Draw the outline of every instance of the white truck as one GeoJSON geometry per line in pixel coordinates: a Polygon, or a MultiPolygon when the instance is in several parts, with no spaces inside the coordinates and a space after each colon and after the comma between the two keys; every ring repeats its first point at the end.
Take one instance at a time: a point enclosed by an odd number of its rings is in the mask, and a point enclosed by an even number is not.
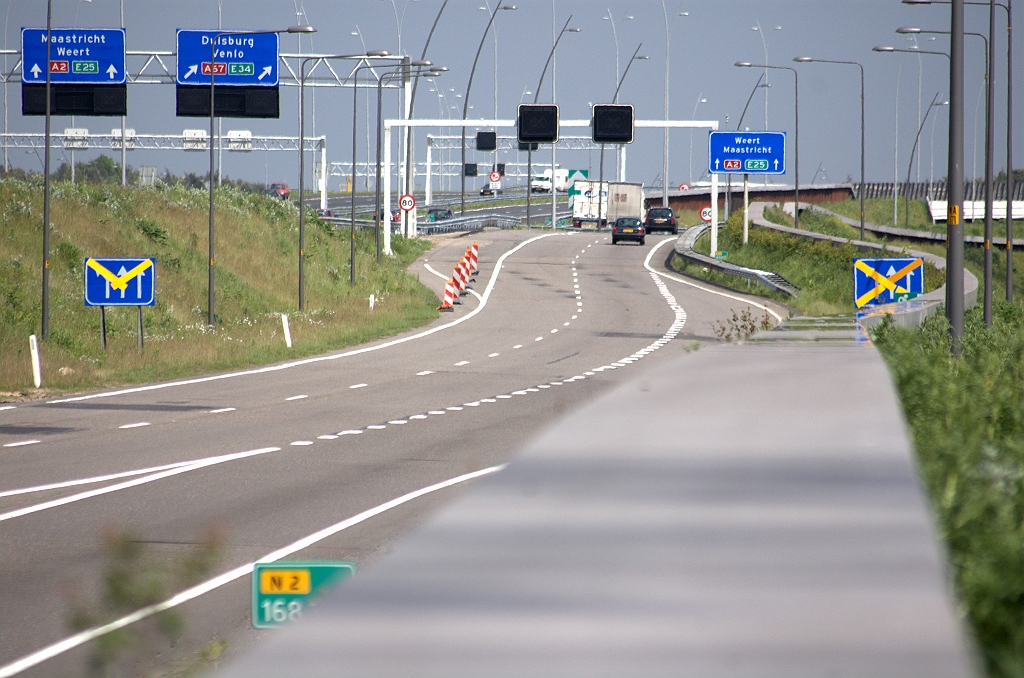
{"type": "Polygon", "coordinates": [[[598,193],[598,181],[578,180],[573,184],[572,199],[573,226],[577,228],[592,229],[605,227],[620,217],[631,217],[643,220],[645,215],[644,204],[643,185],[635,183],[603,182],[601,194],[598,193]]]}
{"type": "MultiPolygon", "coordinates": [[[[540,174],[532,178],[530,182],[530,188],[531,192],[543,192],[547,193],[551,191],[552,177],[552,173],[551,169],[546,169],[540,174]]],[[[569,170],[566,168],[556,168],[554,172],[555,184],[555,190],[563,192],[567,190],[568,186],[568,178],[569,170]]]]}

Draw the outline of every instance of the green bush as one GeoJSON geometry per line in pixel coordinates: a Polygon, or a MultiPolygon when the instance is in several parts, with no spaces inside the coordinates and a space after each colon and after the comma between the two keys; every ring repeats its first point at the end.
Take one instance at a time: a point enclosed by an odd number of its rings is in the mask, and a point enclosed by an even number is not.
{"type": "Polygon", "coordinates": [[[973,626],[990,676],[1024,676],[1024,328],[1024,304],[995,302],[992,329],[985,329],[980,305],[966,313],[966,328],[961,357],[951,357],[948,324],[942,315],[927,320],[920,330],[898,329],[887,323],[878,328],[874,339],[886,359],[895,380],[916,446],[922,477],[933,504],[940,533],[948,546],[952,573],[963,601],[962,610],[973,626]]]}

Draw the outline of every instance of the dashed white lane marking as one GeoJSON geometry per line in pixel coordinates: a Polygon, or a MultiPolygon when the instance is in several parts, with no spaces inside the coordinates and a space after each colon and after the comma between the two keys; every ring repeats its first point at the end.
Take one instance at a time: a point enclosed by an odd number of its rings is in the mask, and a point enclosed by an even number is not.
{"type": "Polygon", "coordinates": [[[480,403],[479,401],[475,401],[471,402],[468,402],[463,404],[464,406],[473,407],[477,407],[481,404],[480,403]]]}
{"type": "Polygon", "coordinates": [[[290,444],[293,446],[305,446],[314,445],[313,441],[301,440],[297,441],[294,441],[290,444]]]}
{"type": "Polygon", "coordinates": [[[566,321],[568,322],[563,323],[563,326],[569,326],[570,324],[570,322],[566,321]]]}
{"type": "Polygon", "coordinates": [[[460,411],[464,409],[463,407],[459,406],[451,406],[446,408],[447,410],[452,411],[460,411]]]}
{"type": "Polygon", "coordinates": [[[325,361],[331,361],[380,350],[422,338],[453,327],[470,319],[483,310],[496,283],[503,264],[506,259],[528,245],[545,238],[567,236],[567,233],[547,233],[527,239],[504,253],[499,257],[478,305],[470,312],[445,324],[432,327],[416,334],[340,353],[313,357],[281,364],[212,376],[149,385],[50,401],[46,404],[54,404],[81,401],[195,384],[272,372],[325,361]]]}
{"type": "Polygon", "coordinates": [[[346,430],[339,433],[339,435],[358,435],[363,433],[363,430],[359,429],[349,429],[351,430],[346,430]]]}
{"type": "Polygon", "coordinates": [[[431,374],[435,373],[434,372],[429,370],[426,370],[416,373],[416,376],[425,376],[431,374]]]}
{"type": "Polygon", "coordinates": [[[388,424],[403,425],[408,423],[408,421],[406,420],[399,419],[395,420],[392,420],[388,422],[388,424]]]}
{"type": "Polygon", "coordinates": [[[318,439],[325,440],[333,440],[338,438],[339,436],[338,435],[330,434],[327,434],[323,435],[317,436],[318,439]]]}
{"type": "Polygon", "coordinates": [[[149,422],[135,422],[137,423],[128,424],[119,426],[119,429],[129,429],[143,427],[151,425],[149,422]]]}
{"type": "Polygon", "coordinates": [[[0,515],[0,522],[97,496],[144,484],[182,473],[229,461],[281,450],[279,447],[272,447],[218,456],[198,460],[120,483],[87,491],[15,510],[0,515]]]}
{"type": "Polygon", "coordinates": [[[496,398],[501,399],[509,399],[513,397],[511,395],[503,394],[501,395],[497,395],[496,398]]]}
{"type": "Polygon", "coordinates": [[[307,398],[309,396],[307,395],[299,395],[295,396],[289,397],[284,400],[288,401],[293,401],[307,398]]]}
{"type": "Polygon", "coordinates": [[[518,349],[522,347],[523,345],[521,344],[519,344],[512,347],[514,349],[518,349]]]}
{"type": "Polygon", "coordinates": [[[362,388],[368,386],[368,384],[364,383],[359,383],[357,384],[352,385],[348,388],[353,389],[357,389],[362,388]]]}
{"type": "Polygon", "coordinates": [[[376,430],[381,430],[386,428],[386,426],[384,425],[370,425],[366,427],[367,429],[376,430]]]}
{"type": "Polygon", "coordinates": [[[536,337],[535,341],[542,341],[543,339],[542,335],[541,337],[536,337]]]}
{"type": "Polygon", "coordinates": [[[549,384],[542,384],[537,386],[539,387],[537,388],[543,389],[547,389],[551,387],[549,384]]]}
{"type": "Polygon", "coordinates": [[[552,334],[557,333],[558,331],[558,329],[553,329],[549,332],[552,334]]]}
{"type": "Polygon", "coordinates": [[[228,407],[224,408],[210,410],[209,413],[213,414],[220,413],[224,413],[234,411],[237,409],[233,407],[228,407]]]}
{"type": "MultiPolygon", "coordinates": [[[[0,667],[0,678],[8,678],[70,650],[141,620],[175,607],[252,573],[254,561],[235,568],[179,593],[163,602],[144,607],[126,616],[103,625],[82,631],[0,667]]],[[[458,484],[503,470],[506,464],[487,468],[452,478],[408,493],[325,528],[266,555],[255,562],[275,562],[304,549],[346,529],[415,499],[458,484]]]]}
{"type": "Polygon", "coordinates": [[[415,420],[428,419],[427,415],[419,414],[415,415],[412,415],[408,418],[411,420],[415,420]]]}
{"type": "Polygon", "coordinates": [[[498,402],[493,398],[484,398],[480,400],[480,402],[485,403],[493,403],[498,402]]]}
{"type": "Polygon", "coordinates": [[[446,414],[446,412],[441,410],[433,410],[428,412],[428,414],[433,415],[442,415],[446,414]]]}
{"type": "Polygon", "coordinates": [[[578,316],[576,315],[575,315],[571,316],[571,318],[572,320],[577,319],[578,316]]]}
{"type": "Polygon", "coordinates": [[[32,439],[34,440],[27,440],[4,444],[3,447],[8,448],[16,447],[35,444],[39,443],[42,441],[32,439]]]}
{"type": "Polygon", "coordinates": [[[489,358],[497,357],[501,354],[497,353],[493,353],[488,355],[489,358]]]}
{"type": "Polygon", "coordinates": [[[514,391],[513,390],[512,395],[526,395],[528,391],[524,390],[517,390],[519,391],[514,391]]]}
{"type": "Polygon", "coordinates": [[[463,366],[471,363],[467,360],[464,360],[456,363],[455,362],[455,366],[463,366]]]}
{"type": "Polygon", "coordinates": [[[0,406],[0,411],[7,410],[16,409],[16,406],[13,406],[7,405],[5,406],[0,406]]]}

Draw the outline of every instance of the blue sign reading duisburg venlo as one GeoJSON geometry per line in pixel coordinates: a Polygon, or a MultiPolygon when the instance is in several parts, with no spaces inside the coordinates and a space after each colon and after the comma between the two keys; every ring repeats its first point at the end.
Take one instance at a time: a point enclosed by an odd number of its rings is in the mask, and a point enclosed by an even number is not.
{"type": "Polygon", "coordinates": [[[275,87],[279,84],[278,73],[279,36],[275,33],[239,34],[218,30],[192,30],[178,29],[177,34],[177,70],[176,81],[178,85],[210,85],[212,72],[216,85],[258,86],[275,87]]]}
{"type": "Polygon", "coordinates": [[[750,131],[740,131],[730,132],[710,131],[709,136],[709,173],[742,174],[784,174],[786,170],[786,132],[750,131]]]}
{"type": "MultiPolygon", "coordinates": [[[[126,83],[125,64],[125,32],[124,28],[110,29],[73,29],[61,28],[50,30],[50,57],[49,62],[50,82],[54,84],[103,84],[120,85],[126,83]]],[[[27,84],[44,84],[46,80],[47,58],[47,29],[22,28],[22,83],[27,84]]]]}

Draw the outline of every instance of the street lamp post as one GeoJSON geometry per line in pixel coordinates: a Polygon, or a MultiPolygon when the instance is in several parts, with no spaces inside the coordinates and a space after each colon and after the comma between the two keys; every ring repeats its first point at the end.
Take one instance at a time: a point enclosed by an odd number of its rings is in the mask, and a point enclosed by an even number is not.
{"type": "MultiPolygon", "coordinates": [[[[214,179],[216,135],[215,130],[215,77],[216,65],[215,58],[217,45],[221,37],[228,35],[254,35],[287,33],[292,34],[310,34],[317,31],[310,25],[298,25],[279,30],[249,31],[238,32],[234,31],[218,32],[211,40],[210,128],[209,163],[209,230],[208,234],[209,248],[208,283],[208,323],[209,327],[215,327],[215,296],[214,292],[215,264],[214,249],[215,217],[215,186],[214,179]]],[[[125,144],[123,136],[120,143],[125,144]]],[[[300,215],[301,213],[301,194],[300,196],[300,215]]]]}
{"type": "Polygon", "coordinates": [[[864,194],[865,184],[865,82],[863,65],[858,62],[852,61],[817,59],[809,57],[795,57],[794,61],[800,63],[827,63],[849,65],[855,65],[859,67],[860,71],[861,93],[860,97],[861,109],[861,156],[860,160],[861,174],[859,191],[860,201],[860,239],[864,241],[865,211],[865,198],[864,194]]]}
{"type": "MultiPolygon", "coordinates": [[[[690,142],[688,166],[688,179],[691,185],[693,184],[692,175],[692,162],[693,140],[693,129],[691,126],[690,131],[690,142]]],[[[693,112],[691,116],[692,119],[696,119],[696,112],[698,107],[701,103],[705,103],[708,101],[703,96],[702,91],[696,100],[693,112]]]]}
{"type": "MultiPolygon", "coordinates": [[[[994,90],[992,80],[992,42],[981,33],[964,31],[964,35],[969,35],[981,38],[985,46],[985,89],[986,93],[985,126],[985,206],[984,229],[984,275],[983,314],[986,327],[991,327],[991,308],[992,256],[991,243],[993,235],[992,213],[993,207],[993,185],[994,137],[993,133],[994,121],[994,90]]],[[[926,30],[914,27],[899,27],[896,32],[902,34],[931,34],[948,35],[949,31],[926,30]]],[[[972,176],[972,186],[976,184],[976,176],[972,176]]],[[[990,12],[990,18],[994,20],[994,12],[990,12]]],[[[972,188],[972,200],[974,200],[974,189],[972,188]]]]}
{"type": "MultiPolygon", "coordinates": [[[[516,10],[516,5],[502,5],[500,0],[492,12],[478,47],[467,85],[466,93],[464,99],[463,118],[464,122],[468,114],[470,92],[473,79],[482,48],[490,28],[494,21],[499,10],[516,10]]],[[[466,131],[465,122],[462,123],[461,144],[461,205],[460,214],[464,215],[465,211],[465,183],[466,145],[465,141],[466,131]]]]}
{"type": "MultiPolygon", "coordinates": [[[[1007,13],[1007,99],[1006,146],[1007,182],[1006,189],[1007,203],[1006,226],[1006,301],[1012,300],[1013,288],[1012,237],[1013,233],[1012,202],[1014,183],[1013,173],[1012,108],[1013,95],[1012,84],[1012,1],[1006,0],[1005,4],[1001,2],[973,0],[965,0],[962,4],[988,7],[990,11],[988,48],[989,52],[989,63],[994,62],[994,43],[993,38],[994,26],[992,12],[995,5],[1000,7],[1007,13]]],[[[903,0],[904,4],[918,5],[937,4],[950,4],[949,0],[903,0]]]]}
{"type": "MultiPolygon", "coordinates": [[[[603,173],[604,167],[603,163],[604,159],[605,144],[601,144],[599,171],[599,175],[598,194],[599,198],[597,215],[598,225],[600,226],[603,196],[603,173]]],[[[613,103],[618,103],[618,95],[622,84],[631,65],[635,61],[646,60],[650,57],[644,56],[637,56],[642,45],[641,42],[627,64],[626,68],[618,82],[613,97],[613,103]]]]}
{"type": "MultiPolygon", "coordinates": [[[[539,94],[547,69],[550,64],[562,36],[566,33],[580,33],[580,28],[569,28],[569,24],[573,18],[571,14],[556,38],[541,73],[537,88],[534,91],[534,99],[533,103],[537,103],[539,99],[539,94]]],[[[527,227],[530,222],[531,202],[531,196],[532,190],[530,183],[532,176],[532,142],[528,147],[528,157],[526,219],[527,227]]],[[[554,204],[555,190],[555,172],[554,163],[552,163],[551,186],[552,195],[554,204]]],[[[554,207],[553,213],[552,229],[557,225],[554,222],[554,207]]]]}
{"type": "MultiPolygon", "coordinates": [[[[377,264],[382,262],[382,249],[381,236],[383,215],[381,176],[382,169],[381,163],[383,128],[382,91],[384,81],[408,77],[417,78],[422,76],[431,77],[438,77],[443,71],[439,68],[435,70],[420,70],[410,73],[407,67],[431,67],[432,62],[424,60],[416,60],[403,65],[398,69],[381,75],[377,82],[377,133],[376,156],[375,199],[375,235],[377,264]]],[[[390,256],[390,214],[388,214],[386,224],[388,245],[387,249],[390,256]]]]}
{"type": "Polygon", "coordinates": [[[44,156],[44,198],[43,221],[42,291],[41,308],[41,336],[44,341],[49,338],[49,283],[50,215],[50,142],[51,120],[51,74],[50,70],[52,9],[52,0],[47,0],[46,78],[45,87],[44,156]]]}
{"type": "MultiPolygon", "coordinates": [[[[909,184],[911,170],[913,166],[914,156],[919,143],[920,138],[923,128],[932,109],[934,108],[948,105],[949,101],[938,102],[939,93],[936,93],[923,118],[918,130],[912,150],[908,166],[906,183],[909,184]]],[[[909,200],[905,200],[905,228],[909,228],[909,200]]]]}
{"type": "Polygon", "coordinates": [[[946,56],[950,63],[949,94],[949,131],[947,181],[947,248],[946,277],[946,313],[950,326],[950,333],[953,352],[959,355],[964,329],[963,273],[964,269],[964,229],[961,221],[964,195],[963,168],[963,0],[953,0],[951,52],[900,49],[890,46],[877,46],[872,49],[876,52],[897,52],[946,56]]]}
{"type": "Polygon", "coordinates": [[[794,220],[794,227],[799,229],[799,141],[799,106],[798,83],[798,73],[795,68],[789,67],[764,64],[759,65],[748,62],[737,62],[734,66],[741,67],[746,67],[783,70],[788,70],[794,74],[794,91],[795,113],[794,125],[795,129],[794,151],[795,161],[795,197],[794,220]]]}
{"type": "MultiPolygon", "coordinates": [[[[375,52],[363,54],[318,56],[307,57],[300,63],[299,120],[299,247],[298,272],[298,308],[300,312],[305,310],[304,271],[304,130],[304,89],[306,77],[306,66],[309,61],[320,60],[337,60],[357,58],[364,58],[368,56],[387,56],[387,52],[375,52]]],[[[354,253],[354,222],[353,224],[353,255],[354,253]]],[[[353,186],[354,184],[354,162],[353,164],[353,186]]],[[[352,266],[354,272],[354,260],[352,266]]],[[[350,281],[354,284],[354,278],[350,281]]],[[[353,89],[357,89],[354,84],[353,89]]]]}
{"type": "MultiPolygon", "coordinates": [[[[743,178],[743,191],[744,195],[743,210],[742,239],[742,244],[746,245],[748,241],[749,213],[749,174],[744,173],[743,178]]],[[[764,73],[761,73],[757,82],[752,89],[737,125],[737,131],[741,130],[743,121],[753,96],[761,84],[764,79],[764,73]]],[[[728,193],[731,202],[731,179],[732,175],[730,172],[729,177],[728,193]]]]}

